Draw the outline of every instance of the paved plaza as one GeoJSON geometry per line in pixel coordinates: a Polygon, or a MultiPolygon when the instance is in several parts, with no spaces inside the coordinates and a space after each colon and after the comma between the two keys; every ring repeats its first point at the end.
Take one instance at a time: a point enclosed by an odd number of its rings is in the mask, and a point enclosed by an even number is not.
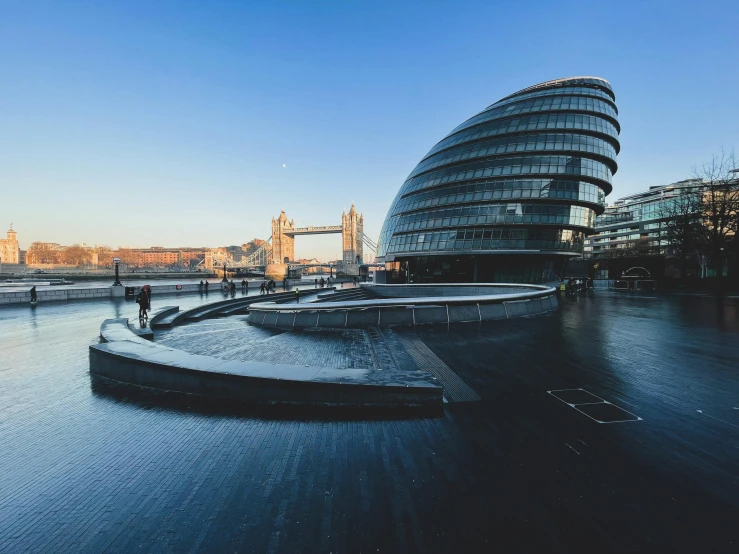
{"type": "MultiPolygon", "coordinates": [[[[248,326],[243,315],[199,322],[156,333],[157,341],[174,348],[239,360],[377,368],[427,366],[455,381],[442,414],[315,412],[308,408],[259,410],[177,396],[147,394],[90,379],[87,346],[96,342],[103,319],[136,316],[136,304],[106,300],[0,308],[0,552],[477,552],[739,552],[739,299],[717,302],[709,297],[598,292],[592,296],[562,299],[560,311],[532,318],[412,329],[281,332],[248,326]],[[633,415],[622,423],[596,423],[604,419],[618,420],[633,415]]],[[[176,303],[183,309],[223,298],[212,294],[208,300],[197,295],[155,300],[154,309],[176,303]]]]}

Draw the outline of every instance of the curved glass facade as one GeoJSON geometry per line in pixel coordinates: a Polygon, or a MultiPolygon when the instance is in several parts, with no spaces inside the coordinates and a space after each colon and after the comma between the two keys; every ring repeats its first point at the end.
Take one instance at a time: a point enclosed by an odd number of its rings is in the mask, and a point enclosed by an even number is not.
{"type": "Polygon", "coordinates": [[[545,82],[522,90],[499,101],[462,123],[431,149],[405,180],[390,208],[380,234],[378,255],[404,280],[416,281],[540,282],[558,279],[568,258],[582,253],[584,236],[593,232],[595,216],[604,212],[606,195],[611,192],[612,175],[617,171],[617,154],[620,150],[618,112],[612,87],[606,80],[593,77],[578,77],[545,82]]]}

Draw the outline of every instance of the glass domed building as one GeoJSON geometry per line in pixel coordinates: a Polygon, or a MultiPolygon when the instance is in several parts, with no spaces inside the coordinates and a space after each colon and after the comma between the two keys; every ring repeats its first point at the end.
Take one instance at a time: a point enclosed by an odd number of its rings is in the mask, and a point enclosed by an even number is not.
{"type": "Polygon", "coordinates": [[[378,257],[386,262],[386,282],[490,282],[539,283],[560,279],[568,259],[582,254],[584,236],[593,232],[595,216],[605,210],[605,196],[611,192],[612,175],[616,172],[620,129],[614,91],[606,80],[594,77],[574,77],[537,84],[503,98],[455,128],[429,151],[407,178],[392,203],[380,232],[378,257]]]}

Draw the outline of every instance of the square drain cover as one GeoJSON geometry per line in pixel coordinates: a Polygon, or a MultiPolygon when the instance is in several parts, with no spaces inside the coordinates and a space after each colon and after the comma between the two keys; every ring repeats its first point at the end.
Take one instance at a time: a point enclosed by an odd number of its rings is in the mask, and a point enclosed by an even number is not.
{"type": "Polygon", "coordinates": [[[642,419],[612,404],[604,403],[575,406],[575,409],[590,417],[600,423],[609,423],[629,421],[638,421],[642,419]]]}
{"type": "Polygon", "coordinates": [[[578,404],[599,403],[604,400],[582,389],[565,389],[563,390],[557,390],[549,391],[552,395],[568,404],[578,404]]]}

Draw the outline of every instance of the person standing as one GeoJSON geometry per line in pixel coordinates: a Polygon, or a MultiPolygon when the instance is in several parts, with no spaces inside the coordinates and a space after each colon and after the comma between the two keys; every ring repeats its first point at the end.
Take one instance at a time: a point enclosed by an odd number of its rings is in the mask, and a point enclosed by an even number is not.
{"type": "Polygon", "coordinates": [[[36,287],[35,285],[30,289],[31,303],[32,304],[34,304],[35,305],[37,301],[37,296],[36,287]]]}
{"type": "Polygon", "coordinates": [[[139,319],[144,319],[147,317],[146,310],[148,306],[149,302],[146,292],[142,288],[138,294],[136,300],[139,306],[139,319]]]}
{"type": "Polygon", "coordinates": [[[204,284],[205,291],[206,295],[208,292],[209,284],[210,283],[206,280],[204,284]]]}
{"type": "Polygon", "coordinates": [[[262,294],[263,295],[265,291],[265,284],[263,281],[260,286],[260,294],[262,294]]]}
{"type": "MultiPolygon", "coordinates": [[[[152,293],[151,286],[148,284],[141,288],[145,291],[147,302],[146,310],[151,310],[151,297],[152,293]]],[[[145,314],[146,316],[146,312],[145,310],[145,314]]]]}
{"type": "Polygon", "coordinates": [[[296,303],[299,303],[300,299],[300,291],[297,287],[295,291],[296,293],[296,303]]]}
{"type": "Polygon", "coordinates": [[[247,292],[247,281],[244,279],[242,279],[241,288],[243,293],[247,292]]]}
{"type": "Polygon", "coordinates": [[[201,293],[203,292],[204,284],[202,279],[199,284],[199,292],[201,293]]]}

